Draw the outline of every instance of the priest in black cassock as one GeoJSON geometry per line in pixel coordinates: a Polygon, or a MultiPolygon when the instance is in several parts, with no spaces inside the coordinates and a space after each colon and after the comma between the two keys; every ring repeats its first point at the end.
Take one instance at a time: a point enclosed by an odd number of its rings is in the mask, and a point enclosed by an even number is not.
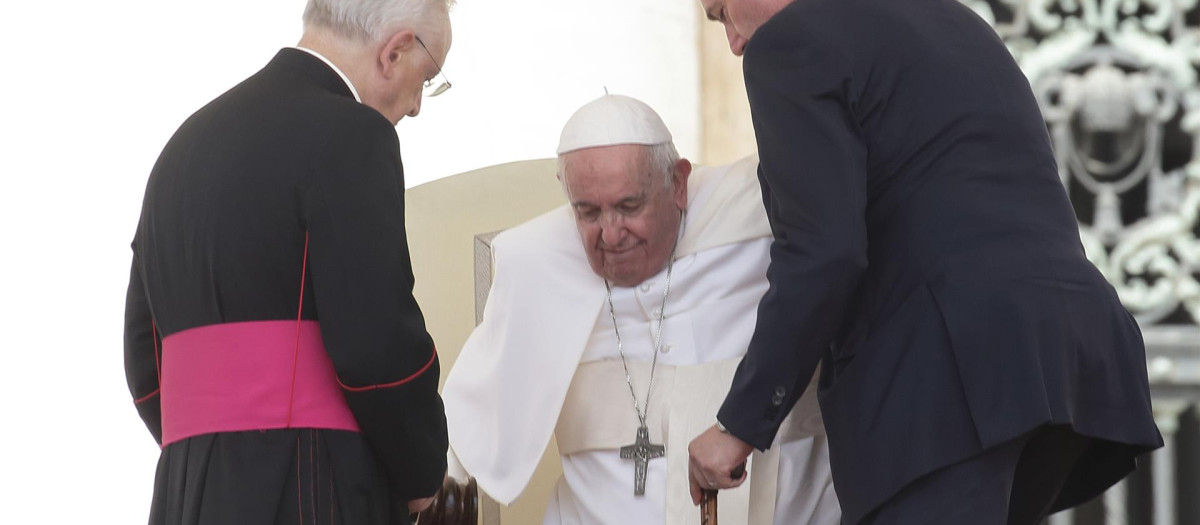
{"type": "Polygon", "coordinates": [[[305,32],[298,46],[282,49],[264,68],[192,115],[166,145],[149,178],[137,231],[126,306],[125,361],[127,380],[139,414],[162,447],[149,522],[153,524],[401,524],[428,503],[443,481],[447,442],[436,352],[412,293],[413,279],[405,233],[403,172],[395,125],[405,116],[418,115],[424,90],[440,94],[449,84],[435,83],[450,46],[449,0],[310,0],[304,14],[305,32]]]}

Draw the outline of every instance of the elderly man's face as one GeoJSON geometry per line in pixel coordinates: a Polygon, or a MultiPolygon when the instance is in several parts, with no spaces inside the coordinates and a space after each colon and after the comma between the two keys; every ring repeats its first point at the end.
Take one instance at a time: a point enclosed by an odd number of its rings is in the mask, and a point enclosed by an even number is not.
{"type": "Polygon", "coordinates": [[[692,166],[683,158],[673,167],[670,184],[659,166],[651,166],[649,147],[638,145],[616,145],[578,150],[564,155],[562,176],[568,198],[574,210],[577,225],[590,265],[594,272],[617,286],[633,286],[652,276],[665,267],[679,232],[682,211],[687,205],[687,179],[692,166]]]}
{"type": "Polygon", "coordinates": [[[756,31],[773,16],[794,0],[700,0],[708,19],[720,23],[724,26],[731,51],[735,56],[741,56],[747,43],[756,31]]]}

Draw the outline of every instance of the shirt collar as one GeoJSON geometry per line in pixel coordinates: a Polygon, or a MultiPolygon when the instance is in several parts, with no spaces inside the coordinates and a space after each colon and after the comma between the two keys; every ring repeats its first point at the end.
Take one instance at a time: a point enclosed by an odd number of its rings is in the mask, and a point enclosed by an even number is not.
{"type": "Polygon", "coordinates": [[[343,71],[327,58],[318,52],[311,49],[299,46],[295,46],[294,48],[308,53],[319,59],[330,67],[345,83],[357,102],[362,103],[362,100],[353,84],[343,71]]]}

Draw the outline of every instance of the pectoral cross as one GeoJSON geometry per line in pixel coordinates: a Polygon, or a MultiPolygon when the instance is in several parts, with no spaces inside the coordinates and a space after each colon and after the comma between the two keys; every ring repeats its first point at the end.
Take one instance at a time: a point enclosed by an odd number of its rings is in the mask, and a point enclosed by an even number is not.
{"type": "Polygon", "coordinates": [[[633,459],[635,463],[634,480],[635,484],[634,493],[638,497],[644,495],[648,461],[652,459],[663,457],[665,453],[665,447],[661,445],[650,444],[648,428],[642,424],[637,431],[635,443],[620,448],[620,457],[624,459],[633,459]]]}

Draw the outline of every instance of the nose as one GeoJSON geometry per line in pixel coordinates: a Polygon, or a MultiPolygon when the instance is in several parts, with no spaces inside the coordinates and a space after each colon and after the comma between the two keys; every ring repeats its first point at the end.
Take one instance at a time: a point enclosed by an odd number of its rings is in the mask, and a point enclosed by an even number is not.
{"type": "Polygon", "coordinates": [[[626,235],[626,230],[623,225],[621,220],[615,216],[617,214],[608,214],[601,225],[601,239],[604,245],[608,247],[613,247],[620,246],[623,239],[626,235]]]}
{"type": "Polygon", "coordinates": [[[748,41],[737,32],[732,23],[726,22],[725,27],[727,37],[731,51],[736,56],[742,56],[745,47],[748,41]]]}

